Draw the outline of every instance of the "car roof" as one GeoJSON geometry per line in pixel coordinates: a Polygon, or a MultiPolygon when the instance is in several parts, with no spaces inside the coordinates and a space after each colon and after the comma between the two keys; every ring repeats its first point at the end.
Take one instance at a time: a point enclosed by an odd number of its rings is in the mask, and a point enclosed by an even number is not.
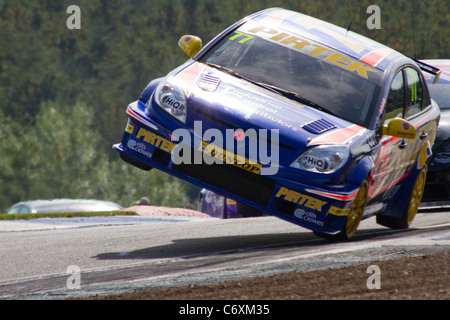
{"type": "MultiPolygon", "coordinates": [[[[450,59],[424,59],[423,62],[440,69],[441,73],[440,75],[437,83],[441,84],[450,84],[450,59]]],[[[425,73],[424,75],[427,82],[432,84],[434,80],[434,76],[425,73]]]]}
{"type": "Polygon", "coordinates": [[[380,70],[385,71],[393,60],[400,58],[408,62],[413,61],[402,54],[391,48],[378,42],[356,33],[322,20],[300,13],[280,8],[271,8],[255,14],[248,19],[287,31],[305,38],[348,55],[380,70]]]}
{"type": "Polygon", "coordinates": [[[23,205],[28,207],[32,212],[42,213],[61,212],[75,212],[92,211],[92,212],[99,211],[103,211],[120,210],[123,208],[121,206],[113,202],[98,200],[76,199],[53,199],[51,200],[37,200],[23,201],[16,204],[15,206],[23,205]]]}

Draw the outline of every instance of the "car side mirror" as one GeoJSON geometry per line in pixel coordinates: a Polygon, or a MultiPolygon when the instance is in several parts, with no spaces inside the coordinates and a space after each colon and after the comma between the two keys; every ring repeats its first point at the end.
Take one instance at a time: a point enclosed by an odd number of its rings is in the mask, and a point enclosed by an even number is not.
{"type": "Polygon", "coordinates": [[[180,38],[178,45],[181,49],[187,56],[191,58],[194,56],[201,50],[202,46],[202,40],[198,37],[190,35],[185,35],[180,38]]]}
{"type": "Polygon", "coordinates": [[[393,118],[395,119],[391,119],[388,123],[383,125],[382,131],[383,135],[387,135],[401,138],[410,139],[414,139],[416,138],[417,130],[412,124],[405,120],[400,118],[393,118]]]}

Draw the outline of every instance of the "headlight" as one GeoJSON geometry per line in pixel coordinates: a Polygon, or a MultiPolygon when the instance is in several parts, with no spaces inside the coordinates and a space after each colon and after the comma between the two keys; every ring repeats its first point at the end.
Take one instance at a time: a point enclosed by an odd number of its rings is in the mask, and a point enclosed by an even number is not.
{"type": "Polygon", "coordinates": [[[345,164],[349,157],[349,149],[347,146],[325,145],[314,147],[306,151],[299,157],[290,165],[291,167],[307,171],[319,173],[324,173],[328,174],[336,171],[342,167],[345,164]]]}
{"type": "Polygon", "coordinates": [[[155,100],[158,105],[164,110],[180,121],[186,124],[186,119],[187,99],[184,91],[174,80],[174,78],[168,78],[167,80],[162,82],[158,87],[155,93],[155,100]]]}

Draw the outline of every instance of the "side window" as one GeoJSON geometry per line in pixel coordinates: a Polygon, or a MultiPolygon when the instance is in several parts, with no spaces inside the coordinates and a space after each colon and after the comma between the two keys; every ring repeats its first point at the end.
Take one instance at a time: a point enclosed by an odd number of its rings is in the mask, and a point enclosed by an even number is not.
{"type": "Polygon", "coordinates": [[[403,117],[403,112],[405,104],[405,90],[403,74],[401,70],[395,77],[392,82],[386,105],[385,110],[385,121],[396,117],[403,117]]]}
{"type": "Polygon", "coordinates": [[[414,69],[410,68],[406,68],[405,71],[406,71],[407,85],[406,91],[407,95],[406,96],[407,100],[406,107],[405,118],[412,116],[422,110],[424,103],[424,91],[422,82],[418,72],[414,69]]]}

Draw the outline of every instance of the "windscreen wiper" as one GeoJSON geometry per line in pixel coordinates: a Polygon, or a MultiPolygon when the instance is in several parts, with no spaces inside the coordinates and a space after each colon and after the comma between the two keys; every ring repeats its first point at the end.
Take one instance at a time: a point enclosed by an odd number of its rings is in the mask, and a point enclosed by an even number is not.
{"type": "Polygon", "coordinates": [[[279,91],[283,90],[283,89],[263,83],[252,80],[245,77],[236,72],[229,68],[219,65],[211,63],[204,63],[209,66],[229,74],[235,76],[240,79],[244,80],[258,86],[262,87],[271,91],[275,93],[282,93],[279,91]]]}
{"type": "Polygon", "coordinates": [[[205,64],[213,68],[217,69],[221,71],[237,77],[244,80],[250,81],[250,80],[241,75],[237,73],[231,69],[217,64],[205,62],[205,64]]]}

